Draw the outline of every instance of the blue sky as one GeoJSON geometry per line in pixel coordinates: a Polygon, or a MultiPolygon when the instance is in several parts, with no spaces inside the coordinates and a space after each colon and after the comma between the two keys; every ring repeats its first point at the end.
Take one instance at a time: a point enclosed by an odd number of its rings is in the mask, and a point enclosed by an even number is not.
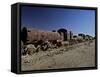
{"type": "Polygon", "coordinates": [[[56,30],[61,29],[59,28],[64,28],[68,30],[70,30],[75,34],[81,33],[88,34],[94,36],[95,36],[95,11],[93,10],[85,10],[75,9],[55,8],[38,7],[33,7],[25,6],[21,8],[21,25],[22,27],[35,28],[49,31],[56,30]]]}

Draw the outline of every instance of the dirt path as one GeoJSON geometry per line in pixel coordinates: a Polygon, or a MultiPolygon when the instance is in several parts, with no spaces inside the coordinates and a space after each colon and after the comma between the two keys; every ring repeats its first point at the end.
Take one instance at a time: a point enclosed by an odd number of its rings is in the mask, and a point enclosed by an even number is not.
{"type": "Polygon", "coordinates": [[[95,66],[95,42],[91,43],[90,45],[82,43],[80,44],[78,44],[74,46],[67,47],[63,47],[56,49],[49,50],[44,52],[43,51],[37,52],[39,53],[34,53],[34,54],[30,56],[30,55],[23,56],[21,57],[22,59],[22,70],[35,70],[48,69],[63,68],[83,67],[90,67],[95,66]]]}

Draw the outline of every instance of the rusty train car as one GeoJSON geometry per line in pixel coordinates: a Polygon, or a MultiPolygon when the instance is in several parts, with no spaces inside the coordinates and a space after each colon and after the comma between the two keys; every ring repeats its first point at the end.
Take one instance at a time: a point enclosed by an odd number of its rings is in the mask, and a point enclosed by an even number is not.
{"type": "Polygon", "coordinates": [[[38,40],[47,41],[55,41],[53,40],[63,41],[63,34],[60,35],[58,32],[54,32],[44,31],[36,29],[28,29],[27,35],[28,33],[27,38],[27,43],[31,43],[37,40],[40,41],[38,40]]]}
{"type": "Polygon", "coordinates": [[[22,40],[24,44],[36,44],[36,46],[43,43],[47,41],[53,44],[59,44],[57,43],[62,44],[60,43],[64,40],[63,36],[64,37],[63,33],[54,32],[46,31],[41,30],[33,28],[26,28],[24,27],[21,32],[21,40],[22,40]]]}
{"type": "MultiPolygon", "coordinates": [[[[49,48],[55,48],[66,45],[71,45],[83,42],[83,40],[85,40],[85,34],[83,39],[83,35],[82,37],[83,34],[80,34],[80,38],[79,35],[75,37],[74,37],[72,32],[70,30],[68,34],[68,31],[65,29],[60,29],[57,31],[52,32],[50,31],[45,31],[33,28],[26,28],[24,27],[21,31],[21,42],[23,45],[21,46],[23,50],[24,48],[23,46],[25,45],[26,47],[25,48],[27,48],[27,52],[30,53],[30,51],[34,52],[32,51],[33,50],[34,48],[36,52],[37,52],[39,48],[43,50],[44,51],[48,49],[49,48]],[[32,50],[31,50],[28,49],[31,49],[31,46],[32,48],[32,50]]],[[[24,49],[22,53],[24,52],[25,54],[25,50],[24,49]]],[[[88,35],[87,39],[89,37],[88,35]]]]}
{"type": "MultiPolygon", "coordinates": [[[[37,41],[44,41],[42,42],[48,41],[52,43],[54,42],[58,43],[56,42],[69,41],[75,40],[74,39],[73,33],[70,31],[68,34],[68,31],[64,29],[59,29],[59,30],[54,32],[46,31],[41,30],[33,28],[26,28],[24,27],[21,32],[21,40],[22,40],[24,44],[31,44],[37,42],[35,41],[39,42],[37,41]]],[[[85,40],[86,38],[85,39],[86,36],[83,34],[79,34],[75,39],[78,40],[79,40],[79,36],[81,40],[85,40]],[[84,37],[82,36],[84,35],[84,37]]],[[[88,37],[89,39],[89,36],[88,37]]]]}

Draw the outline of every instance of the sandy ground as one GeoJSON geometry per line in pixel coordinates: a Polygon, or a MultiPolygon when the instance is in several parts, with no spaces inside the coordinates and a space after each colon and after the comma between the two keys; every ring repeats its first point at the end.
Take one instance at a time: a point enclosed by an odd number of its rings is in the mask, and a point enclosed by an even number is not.
{"type": "Polygon", "coordinates": [[[70,68],[85,67],[91,67],[95,66],[95,41],[92,41],[94,42],[90,44],[90,45],[82,43],[72,46],[65,46],[55,49],[50,49],[47,51],[40,51],[37,53],[32,54],[34,55],[26,55],[21,57],[22,62],[21,63],[22,66],[21,67],[22,71],[29,70],[37,70],[50,69],[65,68],[70,68]]]}

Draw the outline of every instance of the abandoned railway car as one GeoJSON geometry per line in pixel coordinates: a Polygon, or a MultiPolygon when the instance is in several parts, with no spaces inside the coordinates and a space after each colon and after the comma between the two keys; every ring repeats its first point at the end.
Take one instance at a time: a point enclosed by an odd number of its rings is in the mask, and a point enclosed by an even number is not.
{"type": "Polygon", "coordinates": [[[47,41],[52,42],[56,40],[56,41],[60,41],[59,42],[64,40],[63,35],[63,33],[60,34],[57,32],[44,31],[42,30],[31,28],[23,28],[21,32],[21,37],[22,35],[21,39],[24,43],[29,44],[30,43],[34,43],[36,41],[42,41],[40,40],[45,41],[47,41]]]}

